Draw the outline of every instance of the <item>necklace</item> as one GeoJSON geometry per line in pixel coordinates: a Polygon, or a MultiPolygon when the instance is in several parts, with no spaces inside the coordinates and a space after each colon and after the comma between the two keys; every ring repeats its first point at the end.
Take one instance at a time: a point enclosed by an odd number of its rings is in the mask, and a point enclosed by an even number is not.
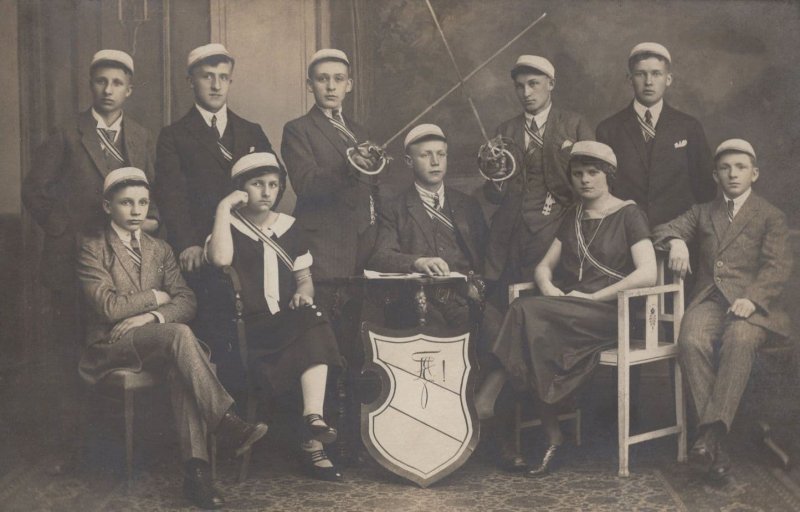
{"type": "Polygon", "coordinates": [[[582,239],[582,225],[581,225],[584,208],[580,204],[576,214],[578,217],[577,225],[580,229],[579,238],[579,254],[579,268],[578,281],[582,282],[584,263],[588,255],[588,250],[591,244],[597,235],[604,220],[607,215],[608,209],[604,210],[599,222],[593,234],[584,247],[580,242],[582,239]]]}

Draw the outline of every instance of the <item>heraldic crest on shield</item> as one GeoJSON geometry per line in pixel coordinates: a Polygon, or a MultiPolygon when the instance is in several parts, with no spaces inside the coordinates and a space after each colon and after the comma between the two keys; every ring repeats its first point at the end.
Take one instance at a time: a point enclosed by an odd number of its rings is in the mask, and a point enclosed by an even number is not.
{"type": "Polygon", "coordinates": [[[361,406],[361,433],[363,442],[372,456],[382,465],[393,472],[425,487],[453,472],[470,457],[479,439],[479,425],[473,404],[475,363],[468,332],[459,333],[423,328],[401,331],[384,329],[365,322],[362,326],[362,338],[366,354],[364,370],[377,373],[380,377],[382,387],[378,400],[361,406]]]}

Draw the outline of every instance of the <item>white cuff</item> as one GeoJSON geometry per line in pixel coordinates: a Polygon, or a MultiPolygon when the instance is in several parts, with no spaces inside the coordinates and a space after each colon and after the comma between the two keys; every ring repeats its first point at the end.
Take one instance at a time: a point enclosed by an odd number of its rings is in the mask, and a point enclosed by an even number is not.
{"type": "Polygon", "coordinates": [[[293,271],[297,271],[306,269],[311,267],[313,263],[313,258],[309,250],[306,253],[299,256],[294,260],[293,267],[293,271]]]}
{"type": "Polygon", "coordinates": [[[158,323],[162,324],[166,323],[164,316],[159,312],[157,311],[152,311],[151,314],[153,314],[157,319],[158,323]]]}

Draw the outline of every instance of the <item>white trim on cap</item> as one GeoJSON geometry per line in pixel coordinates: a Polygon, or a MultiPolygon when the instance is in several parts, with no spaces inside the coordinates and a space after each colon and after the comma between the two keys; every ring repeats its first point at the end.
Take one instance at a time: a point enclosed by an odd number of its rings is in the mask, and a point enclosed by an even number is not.
{"type": "Polygon", "coordinates": [[[445,141],[448,141],[442,129],[438,125],[427,123],[418,125],[411,129],[406,136],[404,142],[404,148],[405,148],[423,138],[431,136],[440,138],[445,141]]]}
{"type": "Polygon", "coordinates": [[[597,159],[608,163],[616,168],[617,166],[617,159],[613,149],[609,146],[600,142],[584,140],[585,141],[579,141],[574,143],[571,150],[570,158],[577,156],[585,156],[597,159]]]}
{"type": "Polygon", "coordinates": [[[90,64],[90,68],[92,68],[99,63],[106,62],[114,62],[122,65],[127,68],[132,75],[134,72],[134,63],[132,57],[124,51],[109,49],[104,49],[95,53],[90,64]]]}
{"type": "Polygon", "coordinates": [[[272,153],[268,152],[259,152],[245,155],[235,162],[231,170],[231,179],[243,173],[254,169],[266,167],[273,167],[280,170],[280,166],[276,156],[272,153]]]}
{"type": "Polygon", "coordinates": [[[230,53],[225,46],[219,43],[210,43],[208,44],[197,47],[190,51],[187,57],[187,72],[198,63],[213,56],[225,56],[235,63],[235,58],[230,53]]]}

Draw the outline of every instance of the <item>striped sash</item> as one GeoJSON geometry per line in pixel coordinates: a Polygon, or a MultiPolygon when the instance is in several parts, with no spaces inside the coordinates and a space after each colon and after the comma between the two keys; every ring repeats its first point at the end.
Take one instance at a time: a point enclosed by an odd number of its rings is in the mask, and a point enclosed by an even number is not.
{"type": "MultiPolygon", "coordinates": [[[[97,133],[101,141],[104,151],[122,164],[126,163],[124,157],[118,148],[114,145],[112,136],[110,136],[105,130],[101,128],[97,128],[97,133]]],[[[108,132],[114,133],[114,130],[108,130],[108,132]]]]}
{"type": "Polygon", "coordinates": [[[641,129],[646,142],[650,142],[650,140],[654,139],[656,134],[654,127],[641,117],[637,113],[637,119],[641,129]]]}
{"type": "Polygon", "coordinates": [[[327,118],[333,126],[343,135],[345,140],[353,144],[358,144],[358,140],[353,132],[349,130],[342,120],[340,121],[334,117],[327,118]]]}
{"type": "Polygon", "coordinates": [[[141,270],[142,260],[141,254],[129,247],[125,246],[127,252],[134,264],[137,270],[141,270]]]}
{"type": "Polygon", "coordinates": [[[442,211],[438,210],[424,202],[423,203],[424,207],[428,213],[434,220],[438,221],[451,231],[455,233],[455,228],[453,223],[450,218],[445,215],[442,211]]]}
{"type": "Polygon", "coordinates": [[[217,139],[217,144],[223,156],[227,161],[231,161],[233,157],[233,155],[231,151],[222,143],[221,139],[217,139]]]}
{"type": "Polygon", "coordinates": [[[621,280],[626,276],[606,266],[600,262],[590,253],[583,233],[581,220],[583,213],[583,207],[581,203],[578,203],[575,218],[575,231],[580,253],[585,259],[602,273],[612,279],[621,280]]]}
{"type": "Polygon", "coordinates": [[[260,240],[276,253],[281,262],[292,272],[294,269],[294,262],[286,252],[277,242],[267,235],[257,226],[236,211],[232,211],[232,215],[236,218],[241,221],[244,226],[250,230],[252,234],[256,236],[260,240]]]}
{"type": "MultiPolygon", "coordinates": [[[[543,137],[539,134],[540,130],[539,128],[535,129],[531,126],[525,122],[524,127],[525,131],[530,138],[530,142],[527,149],[531,149],[531,145],[535,145],[538,149],[543,147],[543,137]]],[[[532,120],[531,124],[535,124],[535,120],[532,120]]]]}

